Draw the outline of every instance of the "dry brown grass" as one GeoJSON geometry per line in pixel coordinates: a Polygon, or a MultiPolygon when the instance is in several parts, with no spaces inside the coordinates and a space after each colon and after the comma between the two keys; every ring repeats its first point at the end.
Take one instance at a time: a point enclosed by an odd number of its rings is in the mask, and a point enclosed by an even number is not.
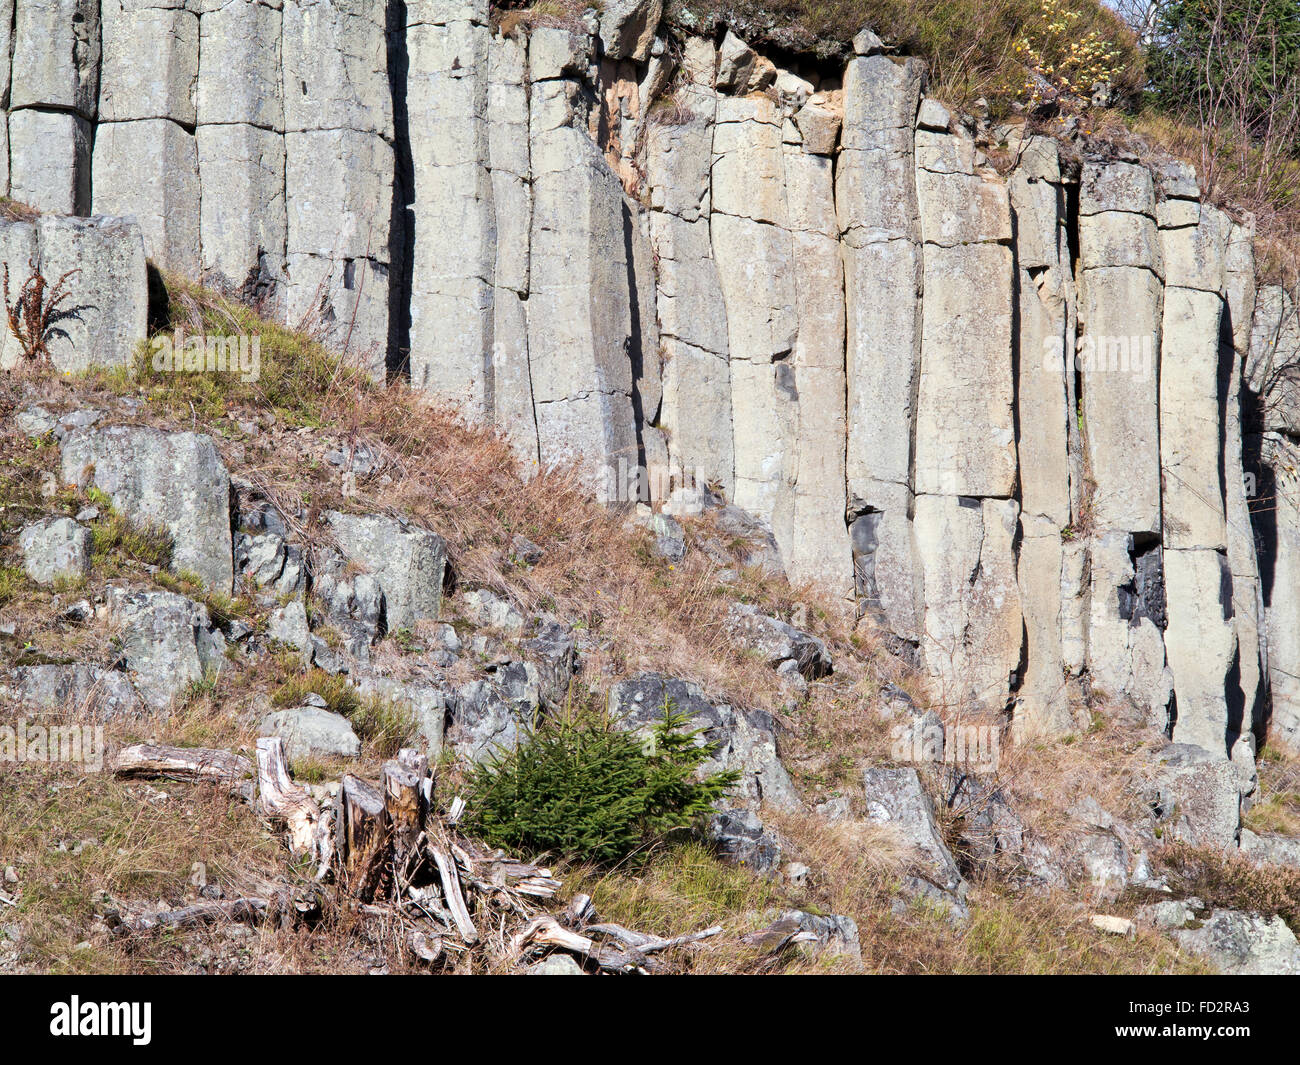
{"type": "Polygon", "coordinates": [[[1300,929],[1300,869],[1256,863],[1238,853],[1225,852],[1218,848],[1174,845],[1161,848],[1154,856],[1154,869],[1165,874],[1171,887],[1179,897],[1198,897],[1212,907],[1224,907],[1265,916],[1280,915],[1293,930],[1300,929]]]}
{"type": "Polygon", "coordinates": [[[1253,804],[1243,819],[1243,825],[1259,833],[1277,833],[1300,838],[1300,758],[1278,745],[1271,745],[1263,751],[1257,764],[1259,780],[1253,804]]]}

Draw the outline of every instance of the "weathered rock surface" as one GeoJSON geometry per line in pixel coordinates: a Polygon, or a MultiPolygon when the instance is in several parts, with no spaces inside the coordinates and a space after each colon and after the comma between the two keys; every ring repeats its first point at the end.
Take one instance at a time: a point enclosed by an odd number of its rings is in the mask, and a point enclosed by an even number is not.
{"type": "Polygon", "coordinates": [[[715,747],[712,756],[700,769],[704,773],[733,769],[742,775],[732,795],[744,800],[761,800],[780,809],[794,809],[800,806],[794,787],[777,754],[774,722],[766,712],[755,710],[746,711],[710,701],[697,684],[649,672],[618,683],[609,690],[609,713],[618,728],[646,733],[670,710],[685,717],[688,730],[703,730],[699,742],[715,747]]]}
{"type": "Polygon", "coordinates": [[[360,741],[344,716],[318,707],[304,706],[271,712],[262,719],[259,726],[259,734],[278,736],[284,740],[286,755],[291,762],[300,762],[310,759],[324,757],[355,758],[360,752],[360,741]]]}
{"type": "Polygon", "coordinates": [[[869,767],[863,773],[866,818],[870,823],[888,826],[897,832],[899,841],[912,851],[912,873],[907,880],[909,890],[921,897],[930,898],[950,906],[957,915],[965,912],[964,900],[966,885],[952,854],[943,840],[936,823],[932,803],[922,786],[916,770],[869,767]]]}
{"type": "Polygon", "coordinates": [[[1184,949],[1203,956],[1222,973],[1229,975],[1287,975],[1300,974],[1300,944],[1281,917],[1263,917],[1232,910],[1216,910],[1199,928],[1175,930],[1173,935],[1184,949]]]}
{"type": "MultiPolygon", "coordinates": [[[[352,515],[331,511],[321,515],[324,525],[337,542],[344,558],[365,570],[355,578],[355,595],[374,604],[363,611],[376,634],[410,627],[415,621],[426,618],[435,619],[439,616],[446,563],[446,546],[436,533],[385,517],[372,515],[352,515]]],[[[332,602],[335,598],[329,589],[335,579],[327,571],[318,589],[318,594],[332,602]]]]}
{"type": "Polygon", "coordinates": [[[103,429],[93,428],[73,433],[62,446],[62,478],[68,484],[92,484],[107,495],[115,508],[133,522],[163,528],[172,539],[172,568],[195,573],[209,589],[229,593],[233,580],[229,475],[211,437],[189,432],[167,432],[147,427],[117,426],[103,429]]]}
{"type": "Polygon", "coordinates": [[[24,570],[31,579],[41,584],[50,584],[61,578],[74,581],[87,575],[90,571],[91,531],[68,517],[42,520],[24,527],[20,533],[19,540],[24,559],[24,570]]]}
{"type": "Polygon", "coordinates": [[[226,642],[218,631],[214,631],[206,607],[175,593],[110,586],[107,599],[110,622],[116,627],[118,644],[125,667],[141,697],[152,709],[166,709],[193,684],[203,681],[210,670],[220,669],[226,642]]]}
{"type": "Polygon", "coordinates": [[[93,720],[103,721],[136,717],[144,713],[144,707],[125,673],[90,665],[35,665],[16,667],[0,685],[0,696],[21,706],[34,709],[55,711],[72,716],[88,715],[93,720]]]}

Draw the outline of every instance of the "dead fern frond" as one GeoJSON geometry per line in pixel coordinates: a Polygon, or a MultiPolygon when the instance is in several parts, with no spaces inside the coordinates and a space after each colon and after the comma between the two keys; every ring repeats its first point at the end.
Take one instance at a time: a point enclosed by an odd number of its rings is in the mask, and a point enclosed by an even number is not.
{"type": "Polygon", "coordinates": [[[66,287],[69,279],[80,271],[76,269],[68,271],[51,286],[41,271],[29,260],[29,275],[18,292],[17,299],[11,301],[8,263],[3,266],[3,295],[9,331],[18,342],[22,356],[27,360],[50,359],[49,341],[61,332],[56,325],[71,314],[60,307],[71,296],[66,287]]]}

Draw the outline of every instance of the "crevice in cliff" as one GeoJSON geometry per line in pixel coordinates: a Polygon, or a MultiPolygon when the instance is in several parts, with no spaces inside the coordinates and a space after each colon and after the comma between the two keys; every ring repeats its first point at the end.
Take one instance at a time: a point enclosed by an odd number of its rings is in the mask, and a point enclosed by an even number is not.
{"type": "Polygon", "coordinates": [[[416,226],[413,208],[414,198],[414,167],[410,139],[407,93],[409,58],[406,34],[407,6],[404,0],[386,0],[386,33],[389,82],[393,108],[394,138],[394,175],[390,216],[390,262],[388,301],[389,316],[386,367],[388,375],[409,380],[411,315],[413,288],[413,258],[416,226]]]}

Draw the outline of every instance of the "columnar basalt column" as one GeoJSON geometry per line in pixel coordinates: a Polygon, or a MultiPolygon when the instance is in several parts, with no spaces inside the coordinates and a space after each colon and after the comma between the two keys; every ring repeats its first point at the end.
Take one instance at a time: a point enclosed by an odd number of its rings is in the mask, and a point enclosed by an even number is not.
{"type": "MultiPolygon", "coordinates": [[[[498,248],[489,138],[490,55],[486,0],[424,0],[408,5],[406,37],[409,60],[407,95],[414,180],[410,375],[413,384],[455,404],[471,418],[491,420],[493,409],[494,278],[498,248]]],[[[513,142],[518,145],[520,116],[517,100],[511,114],[501,118],[515,125],[513,142]]],[[[522,173],[527,174],[527,151],[524,147],[522,173]]],[[[515,224],[528,225],[527,211],[515,224]]],[[[521,54],[510,57],[518,64],[524,59],[521,54]]]]}
{"type": "Polygon", "coordinates": [[[1008,182],[1014,221],[1018,323],[1017,412],[1021,516],[1017,574],[1026,632],[1026,674],[1018,694],[1014,722],[1018,736],[1056,735],[1072,729],[1069,680],[1083,668],[1079,650],[1084,640],[1077,574],[1084,570],[1086,545],[1074,535],[1075,503],[1082,475],[1081,446],[1073,413],[1076,408],[1074,369],[1076,314],[1074,283],[1066,223],[1066,197],[1055,141],[1035,136],[1017,145],[1019,161],[1008,182]]]}
{"type": "Polygon", "coordinates": [[[975,144],[967,135],[948,133],[948,112],[929,100],[921,103],[915,150],[924,286],[915,450],[915,531],[924,589],[923,663],[938,696],[950,704],[1003,708],[1018,680],[1023,631],[1014,550],[1020,508],[1012,497],[1016,484],[1013,353],[1013,266],[1008,186],[998,175],[977,165],[975,144]]]}
{"type": "Polygon", "coordinates": [[[201,270],[205,282],[254,300],[270,310],[277,310],[285,278],[288,215],[281,60],[282,12],[279,7],[256,0],[235,0],[202,13],[199,22],[200,57],[196,98],[198,168],[200,191],[201,270]]]}
{"type": "Polygon", "coordinates": [[[714,59],[712,43],[694,38],[686,46],[684,85],[671,103],[649,110],[646,128],[646,172],[649,197],[649,233],[655,261],[657,319],[663,358],[660,424],[666,434],[675,490],[696,478],[716,484],[729,499],[734,495],[734,453],[727,313],[710,239],[711,171],[717,98],[712,87],[714,59]]]}
{"type": "Polygon", "coordinates": [[[1095,690],[1112,697],[1128,696],[1144,710],[1151,725],[1166,727],[1172,679],[1166,668],[1162,634],[1166,616],[1161,548],[1161,489],[1159,399],[1159,368],[1164,269],[1156,220],[1155,186],[1149,169],[1129,162],[1085,162],[1079,195],[1079,294],[1081,343],[1077,358],[1086,460],[1082,521],[1093,533],[1087,664],[1095,690]]]}
{"type": "Polygon", "coordinates": [[[623,187],[585,130],[589,99],[581,86],[589,61],[590,39],[557,29],[534,31],[529,46],[531,89],[529,128],[533,182],[528,345],[541,466],[580,462],[598,495],[607,500],[622,471],[636,466],[638,454],[632,402],[632,374],[628,352],[634,340],[625,243],[623,187]]]}
{"type": "Polygon", "coordinates": [[[911,526],[913,453],[921,336],[921,259],[914,156],[914,128],[924,76],[923,63],[877,55],[853,59],[846,67],[843,90],[844,118],[836,180],[836,207],[845,265],[847,412],[846,480],[849,503],[856,516],[851,528],[860,602],[878,613],[891,630],[912,641],[919,641],[921,628],[921,590],[911,526]]]}
{"type": "Polygon", "coordinates": [[[288,213],[285,312],[289,323],[312,331],[335,349],[345,352],[366,374],[381,379],[385,374],[389,335],[390,230],[395,167],[392,99],[387,66],[386,14],[383,8],[357,0],[286,0],[283,10],[282,72],[288,213]],[[321,55],[338,57],[324,64],[321,55]]]}
{"type": "MultiPolygon", "coordinates": [[[[93,0],[19,0],[0,12],[11,20],[12,40],[6,56],[8,108],[9,191],[13,198],[43,211],[85,215],[91,211],[91,145],[98,104],[101,46],[99,4],[93,0]]],[[[7,26],[0,43],[9,44],[7,26]]]]}

